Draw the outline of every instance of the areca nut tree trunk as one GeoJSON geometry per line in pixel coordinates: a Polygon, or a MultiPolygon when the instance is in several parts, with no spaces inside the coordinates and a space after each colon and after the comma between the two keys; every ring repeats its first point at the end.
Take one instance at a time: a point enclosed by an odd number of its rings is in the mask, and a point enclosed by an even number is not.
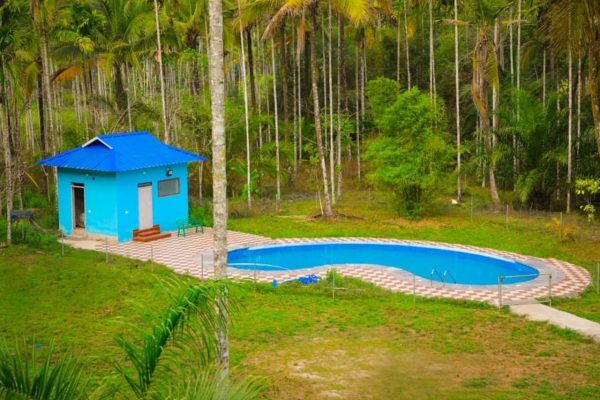
{"type": "MultiPolygon", "coordinates": [[[[225,278],[227,271],[227,198],[226,154],[224,102],[225,98],[224,58],[223,45],[223,17],[222,0],[209,0],[209,79],[211,106],[212,147],[213,203],[214,267],[214,274],[216,278],[225,278]]],[[[221,329],[217,330],[217,363],[225,375],[228,371],[229,353],[227,323],[224,323],[221,329]]],[[[228,315],[224,314],[224,320],[228,321],[228,315]]],[[[227,307],[221,307],[224,311],[227,307]]]]}
{"type": "MultiPolygon", "coordinates": [[[[274,42],[271,37],[271,56],[273,76],[273,86],[274,108],[275,141],[276,159],[276,204],[278,208],[281,199],[280,170],[280,152],[279,133],[278,110],[277,82],[276,77],[276,68],[275,57],[274,42]]],[[[287,61],[283,58],[282,62],[284,63],[287,61]]]]}
{"type": "Polygon", "coordinates": [[[407,87],[409,91],[411,88],[411,83],[410,60],[409,37],[407,14],[407,0],[404,0],[403,4],[404,24],[404,33],[405,45],[406,61],[407,83],[407,87]]]}
{"type": "Polygon", "coordinates": [[[480,125],[480,129],[485,135],[484,140],[486,152],[488,158],[487,162],[490,191],[492,201],[495,206],[499,205],[500,201],[496,185],[495,174],[495,162],[493,154],[493,147],[487,97],[487,93],[488,79],[492,85],[498,85],[497,74],[493,75],[495,68],[488,68],[488,64],[495,65],[495,50],[490,51],[489,27],[485,23],[477,28],[477,37],[475,47],[473,53],[473,76],[471,88],[473,101],[479,115],[480,125]],[[490,57],[494,57],[491,61],[490,57]]]}
{"type": "MultiPolygon", "coordinates": [[[[250,147],[249,116],[248,95],[247,84],[246,61],[244,46],[244,31],[241,25],[241,5],[239,0],[237,3],[240,16],[240,44],[241,56],[240,63],[242,79],[244,106],[245,129],[246,147],[246,174],[247,196],[247,203],[249,209],[252,205],[251,176],[250,147]]],[[[251,92],[254,93],[253,84],[253,78],[251,81],[251,92]]],[[[253,108],[255,104],[255,100],[253,100],[253,108]]]]}
{"type": "Polygon", "coordinates": [[[330,123],[329,121],[330,137],[330,172],[331,194],[332,203],[336,204],[335,179],[335,147],[334,134],[333,111],[333,94],[332,61],[332,11],[331,0],[329,0],[328,3],[328,71],[329,93],[329,115],[330,123]]]}
{"type": "Polygon", "coordinates": [[[154,4],[155,22],[156,30],[157,48],[158,56],[159,74],[160,90],[161,100],[162,120],[164,132],[164,140],[167,144],[170,143],[170,139],[168,122],[167,118],[166,101],[164,74],[163,63],[161,39],[161,34],[159,16],[159,10],[158,1],[154,0],[154,4]]]}
{"type": "Polygon", "coordinates": [[[345,86],[346,77],[345,70],[345,46],[344,23],[341,13],[338,13],[338,61],[337,66],[338,70],[337,77],[337,113],[338,111],[337,120],[337,195],[339,198],[342,194],[342,181],[343,179],[341,163],[342,159],[342,148],[341,107],[342,97],[344,100],[344,113],[347,113],[347,100],[345,86]]]}
{"type": "MultiPolygon", "coordinates": [[[[4,97],[3,101],[4,105],[4,115],[1,115],[2,111],[0,109],[0,127],[2,139],[3,155],[4,160],[5,176],[6,217],[6,244],[11,246],[12,238],[12,233],[11,214],[13,206],[13,184],[12,179],[13,175],[12,168],[12,156],[10,146],[10,133],[8,121],[9,115],[8,108],[8,98],[4,97]]],[[[6,83],[3,83],[3,93],[6,94],[6,83]]],[[[6,82],[6,78],[3,78],[4,82],[6,82]]],[[[0,204],[0,208],[2,208],[2,204],[0,204]]]]}
{"type": "Polygon", "coordinates": [[[319,164],[321,169],[323,185],[324,209],[324,216],[329,217],[334,216],[331,204],[329,191],[328,176],[323,145],[322,129],[320,117],[320,109],[318,84],[319,76],[316,52],[316,43],[317,37],[316,33],[318,24],[317,19],[317,4],[312,4],[310,12],[312,26],[309,39],[310,43],[310,53],[311,69],[312,83],[311,81],[313,100],[315,132],[316,134],[317,148],[319,156],[319,164]]]}
{"type": "Polygon", "coordinates": [[[433,9],[433,0],[429,0],[428,5],[429,27],[429,61],[430,63],[429,74],[430,95],[434,111],[436,107],[436,91],[435,68],[435,59],[434,42],[433,9]]]}
{"type": "Polygon", "coordinates": [[[458,34],[458,0],[454,0],[454,39],[455,73],[455,97],[456,119],[456,134],[457,156],[457,200],[460,200],[462,196],[461,179],[461,142],[460,119],[460,91],[459,68],[459,57],[458,34]]]}

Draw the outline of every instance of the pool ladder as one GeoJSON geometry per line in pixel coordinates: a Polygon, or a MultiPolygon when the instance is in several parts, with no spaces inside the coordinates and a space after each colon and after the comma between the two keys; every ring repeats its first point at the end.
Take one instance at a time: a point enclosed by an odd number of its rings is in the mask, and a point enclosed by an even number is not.
{"type": "Polygon", "coordinates": [[[433,268],[431,272],[430,282],[430,286],[433,287],[434,277],[437,276],[439,277],[443,285],[444,288],[449,278],[452,280],[452,283],[457,283],[456,279],[452,275],[449,270],[444,270],[444,271],[441,275],[439,272],[436,268],[433,268]]]}

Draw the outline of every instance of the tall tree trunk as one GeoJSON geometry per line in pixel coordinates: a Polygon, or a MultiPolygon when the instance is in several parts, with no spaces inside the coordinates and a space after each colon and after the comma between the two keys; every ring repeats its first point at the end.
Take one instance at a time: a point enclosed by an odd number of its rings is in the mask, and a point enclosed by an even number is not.
{"type": "MultiPolygon", "coordinates": [[[[301,40],[298,33],[297,38],[298,43],[297,45],[298,49],[296,53],[297,53],[297,91],[298,113],[298,164],[300,164],[303,158],[303,148],[302,117],[302,82],[301,75],[302,77],[301,64],[301,54],[299,50],[300,43],[298,42],[301,40]]],[[[296,175],[297,172],[297,167],[293,174],[296,175]]]]}
{"type": "Polygon", "coordinates": [[[404,29],[406,60],[407,83],[408,90],[412,89],[411,88],[411,83],[410,60],[409,37],[408,33],[407,12],[407,0],[404,0],[404,5],[403,9],[404,15],[404,29]]]}
{"type": "MultiPolygon", "coordinates": [[[[48,47],[48,41],[45,23],[46,23],[45,18],[42,18],[38,23],[40,34],[40,39],[41,63],[42,71],[41,71],[44,95],[45,113],[45,119],[48,123],[45,138],[51,149],[54,150],[54,135],[55,135],[53,118],[52,97],[51,92],[48,47]]],[[[56,167],[52,169],[54,180],[54,184],[57,185],[57,174],[56,167]]],[[[57,190],[55,190],[55,202],[57,208],[58,206],[57,196],[58,196],[57,190]]],[[[50,185],[49,178],[47,175],[48,193],[50,193],[50,185]]]]}
{"type": "Polygon", "coordinates": [[[293,129],[293,162],[292,169],[293,167],[293,172],[292,176],[295,177],[297,172],[298,156],[298,131],[297,129],[300,125],[298,112],[298,103],[297,90],[298,88],[296,83],[297,81],[297,74],[296,70],[297,60],[297,53],[295,50],[294,52],[296,40],[295,37],[294,30],[292,30],[292,59],[293,65],[292,69],[293,91],[293,100],[292,104],[293,108],[293,116],[294,120],[293,129]]]}
{"type": "Polygon", "coordinates": [[[343,179],[342,168],[342,138],[341,115],[342,114],[341,105],[342,99],[344,99],[344,115],[346,115],[348,105],[346,93],[345,54],[345,47],[344,22],[341,14],[338,12],[338,58],[337,89],[338,94],[337,101],[338,120],[337,147],[337,167],[338,171],[337,182],[337,196],[341,198],[342,192],[342,183],[343,179]]]}
{"type": "Polygon", "coordinates": [[[320,118],[320,110],[318,84],[319,76],[316,51],[317,29],[318,25],[317,20],[317,9],[314,5],[310,13],[312,25],[310,33],[310,55],[312,80],[311,84],[312,88],[314,113],[314,118],[317,146],[319,157],[319,162],[322,174],[323,186],[324,208],[324,214],[327,218],[333,216],[333,211],[331,206],[329,190],[328,177],[323,145],[322,130],[320,118]]]}
{"type": "Polygon", "coordinates": [[[248,64],[248,72],[250,80],[250,98],[252,107],[255,112],[257,109],[257,102],[256,87],[254,65],[254,61],[252,41],[251,27],[246,27],[243,31],[246,37],[247,52],[248,64]]]}
{"type": "Polygon", "coordinates": [[[542,78],[542,106],[545,113],[546,111],[546,64],[547,66],[546,57],[546,48],[544,43],[543,55],[542,78]]]}
{"type": "MultiPolygon", "coordinates": [[[[522,4],[522,0],[518,0],[517,33],[517,42],[516,65],[516,77],[517,99],[517,121],[520,121],[520,90],[521,68],[521,32],[522,4]]],[[[516,140],[516,136],[513,135],[513,150],[514,154],[513,159],[513,178],[516,187],[516,178],[519,174],[518,167],[518,146],[516,140]]]]}
{"type": "Polygon", "coordinates": [[[287,40],[286,33],[285,24],[282,26],[281,41],[280,45],[281,49],[281,63],[282,85],[282,109],[284,125],[284,143],[287,145],[289,142],[289,108],[288,101],[289,103],[288,94],[289,73],[288,69],[287,48],[287,40]]]}
{"type": "MultiPolygon", "coordinates": [[[[280,175],[280,153],[279,134],[278,113],[277,90],[276,68],[275,57],[274,42],[271,37],[271,59],[272,63],[273,83],[274,108],[275,136],[276,162],[276,204],[278,209],[281,198],[280,175]]],[[[281,59],[282,63],[286,63],[286,59],[281,59]]]]}
{"type": "Polygon", "coordinates": [[[581,102],[582,80],[581,68],[582,66],[582,58],[581,49],[579,49],[578,52],[577,78],[577,129],[576,152],[576,171],[579,160],[579,158],[581,135],[581,102]]]}
{"type": "Polygon", "coordinates": [[[436,90],[435,67],[434,37],[433,16],[433,0],[429,0],[429,52],[430,66],[429,70],[430,74],[430,95],[432,104],[435,112],[436,106],[436,90]]]}
{"type": "MultiPolygon", "coordinates": [[[[42,153],[42,157],[45,158],[49,156],[49,151],[48,138],[46,128],[45,107],[43,81],[41,74],[38,73],[37,82],[38,115],[40,135],[40,142],[42,153]]],[[[42,166],[42,170],[44,174],[44,189],[48,201],[51,201],[51,187],[49,175],[46,167],[42,166]]]]}
{"type": "MultiPolygon", "coordinates": [[[[2,131],[2,142],[5,172],[5,185],[6,207],[6,244],[10,246],[12,243],[12,233],[11,214],[13,206],[13,179],[12,158],[10,140],[10,127],[9,120],[10,116],[9,107],[9,100],[7,97],[7,84],[5,78],[2,85],[3,99],[2,98],[3,107],[3,116],[0,110],[0,128],[2,131]]],[[[4,62],[2,59],[2,68],[4,71],[4,62]]],[[[2,204],[0,204],[0,208],[2,208],[2,204]]]]}
{"type": "Polygon", "coordinates": [[[590,47],[588,53],[588,83],[590,94],[592,113],[598,155],[600,152],[600,96],[599,89],[600,85],[598,69],[599,62],[594,54],[595,50],[593,46],[597,45],[597,43],[593,44],[590,43],[590,47]]]}
{"type": "Polygon", "coordinates": [[[498,206],[500,202],[495,179],[495,163],[492,156],[493,147],[487,100],[487,85],[485,79],[485,69],[488,62],[489,52],[489,39],[484,28],[479,28],[477,42],[474,51],[472,93],[474,103],[478,111],[480,118],[480,128],[484,135],[485,147],[488,158],[487,163],[491,198],[494,205],[498,206]]]}
{"type": "MultiPolygon", "coordinates": [[[[496,137],[499,127],[499,118],[498,114],[499,102],[499,85],[492,85],[492,146],[495,147],[496,145],[496,137]]],[[[494,24],[493,47],[493,51],[497,60],[497,52],[499,48],[500,39],[499,24],[498,18],[496,19],[494,24]]],[[[514,141],[514,134],[513,139],[514,141]]]]}
{"type": "Polygon", "coordinates": [[[400,56],[401,50],[401,30],[400,17],[399,13],[396,17],[396,24],[397,22],[396,31],[396,41],[397,39],[396,47],[396,80],[400,85],[400,72],[401,54],[400,56]]]}
{"type": "MultiPolygon", "coordinates": [[[[361,118],[360,107],[360,58],[360,39],[357,38],[356,41],[355,64],[355,113],[356,135],[356,139],[357,153],[359,153],[360,143],[361,118]]],[[[358,178],[360,181],[360,158],[358,155],[357,160],[357,172],[358,178]]]]}
{"type": "Polygon", "coordinates": [[[332,204],[336,204],[335,177],[335,150],[334,133],[333,110],[333,85],[332,62],[332,23],[331,0],[329,0],[328,5],[328,70],[329,92],[329,116],[330,124],[329,122],[330,138],[330,172],[331,194],[332,204]]]}
{"type": "MultiPolygon", "coordinates": [[[[209,20],[210,30],[209,63],[212,139],[212,155],[213,195],[214,275],[218,278],[225,278],[227,273],[227,195],[225,121],[224,110],[225,89],[224,80],[223,23],[222,0],[209,0],[209,20]]],[[[225,322],[216,334],[217,338],[217,364],[223,372],[223,378],[228,373],[229,361],[228,327],[227,329],[228,315],[221,315],[225,322]]],[[[218,308],[224,312],[226,308],[218,308]]]]}
{"type": "Polygon", "coordinates": [[[171,142],[170,141],[169,129],[167,112],[165,87],[164,76],[163,60],[162,55],[161,34],[159,18],[159,9],[157,0],[154,0],[155,23],[156,31],[157,46],[158,58],[159,74],[160,88],[162,116],[163,128],[164,136],[164,140],[167,144],[171,142]]]}
{"type": "MultiPolygon", "coordinates": [[[[240,62],[242,77],[244,104],[245,131],[246,143],[246,174],[247,196],[247,204],[250,209],[252,205],[251,174],[251,161],[250,163],[251,156],[250,141],[248,99],[246,67],[246,63],[244,47],[244,32],[247,32],[246,36],[248,39],[250,31],[248,30],[242,30],[240,25],[240,42],[241,58],[240,62]]],[[[240,1],[238,0],[238,10],[241,16],[241,8],[240,1]]],[[[251,93],[254,92],[253,88],[252,77],[251,80],[251,93]]],[[[256,99],[254,97],[253,102],[254,107],[256,99]]],[[[251,45],[249,45],[249,49],[251,49],[251,45]]]]}
{"type": "Polygon", "coordinates": [[[460,92],[459,69],[458,22],[458,8],[457,6],[458,0],[454,0],[454,38],[455,72],[455,91],[456,125],[457,162],[457,199],[460,201],[462,195],[461,180],[461,141],[460,118],[460,92]]]}
{"type": "Polygon", "coordinates": [[[568,138],[567,161],[567,181],[566,212],[570,214],[571,208],[571,192],[572,170],[572,108],[572,89],[573,85],[572,60],[571,31],[571,18],[570,14],[568,19],[569,31],[568,61],[568,138]]]}

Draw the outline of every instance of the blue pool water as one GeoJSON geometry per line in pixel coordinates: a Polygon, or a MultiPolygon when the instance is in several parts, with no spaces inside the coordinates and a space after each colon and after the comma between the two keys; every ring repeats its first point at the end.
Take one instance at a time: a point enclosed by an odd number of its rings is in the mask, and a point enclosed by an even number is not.
{"type": "Polygon", "coordinates": [[[515,283],[527,281],[536,278],[539,274],[538,270],[532,267],[512,260],[479,253],[439,247],[390,243],[369,243],[363,242],[349,243],[314,243],[264,246],[232,250],[228,254],[228,262],[231,267],[243,269],[265,271],[293,270],[321,266],[341,264],[365,264],[399,268],[426,279],[431,279],[433,268],[437,271],[433,276],[433,280],[470,285],[487,285],[498,284],[498,276],[529,275],[524,277],[505,279],[504,283],[515,283]]]}

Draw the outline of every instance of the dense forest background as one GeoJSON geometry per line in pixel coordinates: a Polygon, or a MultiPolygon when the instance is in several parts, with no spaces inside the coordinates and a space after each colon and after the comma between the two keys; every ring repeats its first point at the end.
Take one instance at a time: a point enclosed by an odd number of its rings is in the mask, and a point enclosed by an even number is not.
{"type": "MultiPolygon", "coordinates": [[[[319,193],[324,215],[331,215],[348,182],[393,192],[399,212],[412,216],[421,216],[432,198],[443,196],[459,200],[469,188],[487,187],[491,206],[498,206],[505,192],[515,205],[532,208],[569,211],[582,209],[593,218],[594,194],[600,191],[600,3],[595,0],[407,0],[385,1],[349,0],[239,0],[224,2],[224,24],[228,190],[231,196],[243,197],[250,208],[255,198],[273,198],[278,203],[283,195],[301,192],[319,193]]],[[[0,214],[23,208],[53,208],[54,200],[54,171],[36,166],[36,160],[79,145],[98,134],[147,129],[166,142],[210,157],[211,123],[208,65],[208,16],[206,0],[3,0],[0,7],[0,128],[2,135],[0,214]]],[[[210,168],[202,163],[191,172],[191,194],[200,200],[210,195],[210,168]]]]}

